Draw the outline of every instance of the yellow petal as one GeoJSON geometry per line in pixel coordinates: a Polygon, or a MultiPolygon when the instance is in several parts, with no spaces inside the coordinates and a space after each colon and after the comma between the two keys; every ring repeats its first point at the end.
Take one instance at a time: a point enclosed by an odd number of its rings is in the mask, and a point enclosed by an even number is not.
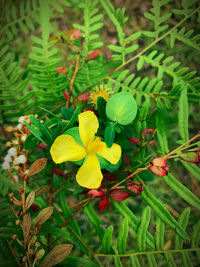
{"type": "Polygon", "coordinates": [[[81,113],[79,116],[79,132],[82,142],[85,147],[87,147],[88,144],[94,140],[95,134],[97,131],[99,127],[99,123],[97,118],[93,111],[88,111],[81,113]]]}
{"type": "Polygon", "coordinates": [[[86,160],[80,168],[76,176],[76,179],[79,185],[80,185],[83,187],[91,189],[99,188],[100,185],[103,178],[103,176],[101,172],[99,161],[96,155],[94,154],[89,154],[86,160]]]}
{"type": "Polygon", "coordinates": [[[73,137],[69,135],[59,135],[55,140],[52,146],[51,145],[50,153],[54,162],[57,163],[61,163],[67,161],[78,161],[82,159],[86,156],[86,151],[83,147],[76,143],[73,137]]]}
{"type": "Polygon", "coordinates": [[[101,144],[96,151],[96,153],[107,160],[112,164],[116,164],[120,159],[121,155],[121,147],[117,144],[114,143],[112,146],[113,147],[108,148],[104,142],[100,142],[101,144]]]}

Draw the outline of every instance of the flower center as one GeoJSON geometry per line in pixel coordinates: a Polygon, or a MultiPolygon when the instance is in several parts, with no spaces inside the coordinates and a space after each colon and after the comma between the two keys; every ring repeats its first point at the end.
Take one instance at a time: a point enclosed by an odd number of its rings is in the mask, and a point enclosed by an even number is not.
{"type": "Polygon", "coordinates": [[[97,153],[98,150],[102,147],[102,143],[99,141],[102,140],[98,137],[97,136],[95,140],[90,142],[86,148],[87,154],[90,154],[97,153]]]}

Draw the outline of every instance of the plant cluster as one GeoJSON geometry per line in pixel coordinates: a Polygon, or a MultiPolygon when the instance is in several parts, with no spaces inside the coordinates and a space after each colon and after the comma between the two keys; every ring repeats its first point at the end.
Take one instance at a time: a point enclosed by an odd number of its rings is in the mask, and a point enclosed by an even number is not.
{"type": "Polygon", "coordinates": [[[146,28],[127,35],[125,30],[128,23],[124,8],[115,9],[109,0],[59,0],[25,1],[21,0],[18,7],[14,1],[3,2],[2,13],[0,81],[2,93],[0,97],[3,131],[7,141],[3,145],[3,158],[0,184],[1,222],[0,227],[1,245],[0,258],[4,265],[8,263],[13,266],[39,266],[48,267],[56,265],[63,266],[174,266],[198,266],[200,261],[199,235],[200,229],[199,213],[200,207],[199,190],[200,174],[199,166],[200,158],[200,131],[192,128],[199,118],[196,112],[199,102],[200,79],[197,71],[193,71],[191,62],[188,57],[188,67],[184,67],[176,50],[180,46],[185,56],[196,57],[200,50],[198,27],[200,15],[200,8],[197,0],[191,1],[183,0],[176,4],[166,0],[153,0],[151,9],[143,15],[151,24],[146,28]],[[51,31],[51,23],[56,13],[60,14],[76,8],[83,14],[81,24],[76,23],[65,31],[51,31]],[[106,58],[103,39],[101,38],[103,19],[111,21],[117,32],[117,42],[108,44],[107,48],[113,56],[106,58]],[[27,63],[9,43],[14,44],[18,31],[24,39],[30,32],[32,44],[27,63]],[[40,26],[41,33],[35,31],[40,26]]]}

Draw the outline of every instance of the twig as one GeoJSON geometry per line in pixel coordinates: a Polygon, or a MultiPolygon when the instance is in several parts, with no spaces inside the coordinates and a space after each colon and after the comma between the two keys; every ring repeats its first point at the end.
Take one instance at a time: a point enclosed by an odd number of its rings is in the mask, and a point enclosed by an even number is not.
{"type": "Polygon", "coordinates": [[[15,254],[14,253],[14,252],[8,240],[6,240],[8,244],[10,250],[13,256],[17,262],[20,267],[20,264],[15,254]]]}
{"type": "Polygon", "coordinates": [[[66,107],[70,106],[69,105],[70,99],[72,94],[72,90],[75,78],[77,73],[79,69],[79,65],[80,55],[83,45],[84,38],[82,36],[81,42],[80,49],[79,47],[79,52],[76,57],[75,69],[72,77],[70,83],[69,94],[69,98],[67,100],[66,107]]]}
{"type": "Polygon", "coordinates": [[[20,193],[21,190],[18,185],[13,176],[9,170],[6,170],[13,183],[17,188],[20,193]]]}
{"type": "Polygon", "coordinates": [[[67,225],[77,214],[81,211],[84,206],[86,206],[89,201],[89,200],[81,206],[67,221],[60,226],[58,227],[61,228],[67,225]]]}

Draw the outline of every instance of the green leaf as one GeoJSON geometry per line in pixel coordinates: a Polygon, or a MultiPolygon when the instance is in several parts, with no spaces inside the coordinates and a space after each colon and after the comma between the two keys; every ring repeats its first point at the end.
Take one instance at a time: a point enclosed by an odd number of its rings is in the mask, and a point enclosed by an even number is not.
{"type": "Polygon", "coordinates": [[[105,128],[104,135],[104,139],[107,146],[108,147],[110,148],[112,145],[114,141],[115,137],[115,129],[113,125],[114,124],[110,124],[105,128]]]}
{"type": "Polygon", "coordinates": [[[119,233],[118,236],[117,241],[117,245],[118,253],[120,254],[124,254],[126,253],[126,249],[128,233],[129,228],[128,221],[127,217],[125,217],[122,221],[120,225],[119,233]]]}
{"type": "Polygon", "coordinates": [[[28,135],[24,143],[24,149],[27,150],[32,150],[39,145],[39,141],[38,138],[36,138],[32,133],[28,135]]]}
{"type": "MultiPolygon", "coordinates": [[[[186,233],[176,220],[174,218],[168,211],[162,203],[149,191],[148,187],[144,184],[143,183],[144,189],[144,190],[142,193],[142,199],[149,204],[149,206],[153,209],[157,216],[159,216],[162,221],[164,222],[180,236],[183,240],[188,239],[188,235],[186,233]]],[[[140,181],[142,182],[141,178],[140,181]]]]}
{"type": "Polygon", "coordinates": [[[51,136],[49,130],[40,122],[41,121],[37,119],[33,116],[30,116],[31,124],[32,127],[35,126],[39,128],[39,129],[42,133],[44,140],[48,143],[52,142],[51,141],[51,136]]]}
{"type": "MultiPolygon", "coordinates": [[[[124,202],[118,202],[111,200],[111,201],[113,205],[116,209],[123,217],[127,217],[129,224],[130,227],[136,232],[138,226],[140,222],[136,216],[134,214],[132,210],[130,210],[124,202]]],[[[147,240],[146,238],[147,245],[153,249],[155,249],[154,243],[154,239],[152,235],[148,232],[147,233],[147,240]]]]}
{"type": "Polygon", "coordinates": [[[103,120],[106,120],[107,119],[105,110],[106,108],[106,103],[107,103],[103,97],[98,97],[97,100],[97,107],[99,115],[103,120]]]}
{"type": "Polygon", "coordinates": [[[187,94],[187,88],[185,87],[182,91],[179,100],[179,105],[178,118],[179,132],[180,136],[184,142],[188,141],[189,137],[188,128],[188,124],[189,110],[187,94]]]}
{"type": "MultiPolygon", "coordinates": [[[[185,208],[181,214],[178,219],[179,224],[183,227],[184,231],[186,228],[188,223],[190,212],[190,208],[185,208]]],[[[176,233],[174,241],[174,248],[177,249],[182,249],[183,247],[183,241],[176,233]]]]}
{"type": "Polygon", "coordinates": [[[69,122],[64,129],[64,131],[65,131],[73,126],[76,121],[77,121],[78,117],[78,116],[80,113],[80,109],[81,108],[77,107],[72,116],[69,122]]]}
{"type": "Polygon", "coordinates": [[[34,136],[42,142],[47,145],[47,143],[41,138],[42,134],[42,133],[38,127],[34,127],[34,128],[29,125],[26,121],[22,122],[25,124],[34,136]]]}
{"type": "Polygon", "coordinates": [[[74,112],[74,110],[68,107],[62,107],[61,110],[61,112],[63,116],[65,119],[66,120],[70,120],[74,112]]]}
{"type": "Polygon", "coordinates": [[[131,94],[130,93],[122,92],[120,93],[118,93],[110,98],[106,106],[106,114],[109,119],[122,125],[127,125],[131,123],[134,119],[136,117],[137,111],[137,104],[135,100],[131,94]]]}
{"type": "Polygon", "coordinates": [[[182,161],[181,162],[184,166],[192,175],[193,176],[199,181],[200,181],[200,170],[199,166],[195,165],[197,164],[182,161]]]}
{"type": "Polygon", "coordinates": [[[163,250],[164,246],[164,240],[165,226],[164,222],[157,216],[156,218],[155,227],[155,245],[157,250],[163,250]]]}
{"type": "Polygon", "coordinates": [[[108,254],[110,253],[112,238],[113,231],[113,227],[111,224],[105,231],[102,241],[102,250],[104,254],[108,254]]]}
{"type": "Polygon", "coordinates": [[[146,238],[148,227],[150,222],[151,214],[151,210],[149,206],[146,206],[142,212],[141,221],[138,227],[137,232],[137,247],[138,251],[145,251],[146,249],[146,238]]]}
{"type": "Polygon", "coordinates": [[[171,189],[177,193],[178,195],[192,206],[200,210],[200,199],[195,195],[185,186],[176,179],[173,175],[169,173],[168,175],[163,177],[164,181],[169,185],[171,189]]]}

